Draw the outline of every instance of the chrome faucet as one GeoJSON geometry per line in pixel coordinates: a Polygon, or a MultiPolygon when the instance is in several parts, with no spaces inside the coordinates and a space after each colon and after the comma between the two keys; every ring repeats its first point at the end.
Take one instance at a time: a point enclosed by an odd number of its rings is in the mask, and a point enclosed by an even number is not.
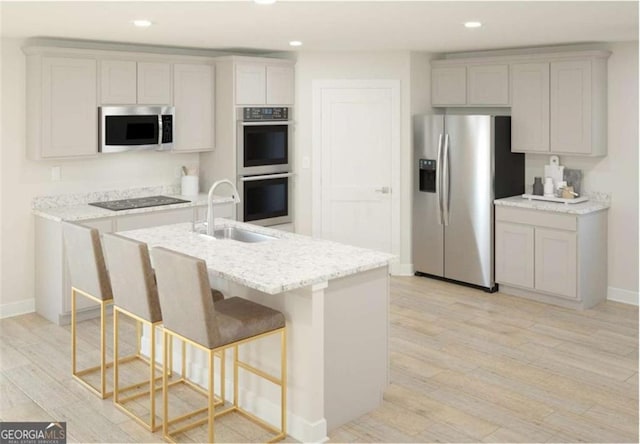
{"type": "Polygon", "coordinates": [[[207,234],[213,237],[214,231],[214,223],[213,208],[214,206],[213,201],[214,191],[219,185],[227,184],[231,187],[232,191],[232,195],[233,203],[237,204],[241,202],[239,197],[239,193],[236,187],[230,180],[226,179],[215,181],[210,188],[208,194],[208,200],[207,223],[207,234]]]}

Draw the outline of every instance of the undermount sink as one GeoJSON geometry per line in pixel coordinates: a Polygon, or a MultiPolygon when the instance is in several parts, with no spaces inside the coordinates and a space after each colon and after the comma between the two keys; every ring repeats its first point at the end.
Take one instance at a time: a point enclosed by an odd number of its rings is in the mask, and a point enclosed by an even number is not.
{"type": "MultiPolygon", "coordinates": [[[[248,243],[254,243],[277,239],[276,237],[264,234],[254,232],[234,227],[224,227],[226,228],[215,229],[212,236],[217,239],[228,239],[248,243]]],[[[206,235],[206,228],[203,230],[195,230],[201,234],[206,235]]]]}

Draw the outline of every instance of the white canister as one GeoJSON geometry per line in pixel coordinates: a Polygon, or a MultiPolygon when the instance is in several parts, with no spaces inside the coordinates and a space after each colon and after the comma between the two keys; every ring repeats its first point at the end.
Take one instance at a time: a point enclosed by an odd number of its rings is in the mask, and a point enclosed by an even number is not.
{"type": "Polygon", "coordinates": [[[554,194],[554,185],[553,180],[550,176],[545,178],[544,189],[544,197],[555,197],[554,194]]]}
{"type": "Polygon", "coordinates": [[[199,177],[194,175],[184,175],[181,179],[181,194],[184,196],[194,196],[198,195],[199,191],[199,177]]]}

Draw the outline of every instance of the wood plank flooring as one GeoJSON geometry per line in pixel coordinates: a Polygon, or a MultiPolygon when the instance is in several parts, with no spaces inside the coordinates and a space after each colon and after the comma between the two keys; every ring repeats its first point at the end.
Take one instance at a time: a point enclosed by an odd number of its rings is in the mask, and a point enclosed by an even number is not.
{"type": "MultiPolygon", "coordinates": [[[[638,308],[609,301],[582,313],[501,294],[492,294],[426,278],[404,277],[392,279],[390,357],[390,383],[382,407],[330,432],[331,442],[638,442],[638,308]]],[[[36,314],[0,320],[0,420],[66,420],[70,442],[162,442],[161,433],[149,433],[106,400],[99,400],[70,377],[69,327],[57,327],[36,314]]],[[[269,438],[262,429],[233,415],[217,420],[216,437],[222,442],[261,442],[269,438]]],[[[98,331],[95,319],[80,324],[81,367],[97,357],[98,331]]],[[[184,410],[197,406],[201,396],[184,390],[176,391],[171,405],[184,410]]],[[[121,334],[123,354],[133,351],[134,327],[125,323],[121,334]]],[[[198,442],[206,439],[205,431],[196,429],[179,436],[183,441],[198,442]]],[[[143,401],[132,407],[144,414],[143,401]]],[[[135,365],[124,379],[135,378],[135,365]]]]}

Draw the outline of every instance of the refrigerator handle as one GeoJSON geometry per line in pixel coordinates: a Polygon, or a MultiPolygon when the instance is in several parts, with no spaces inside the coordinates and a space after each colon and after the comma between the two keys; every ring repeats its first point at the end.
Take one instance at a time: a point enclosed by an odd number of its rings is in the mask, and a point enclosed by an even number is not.
{"type": "Polygon", "coordinates": [[[443,211],[442,188],[442,170],[443,166],[442,157],[442,147],[443,135],[439,134],[438,147],[436,163],[436,191],[438,202],[438,221],[439,225],[444,225],[443,216],[443,211]]]}
{"type": "Polygon", "coordinates": [[[441,177],[442,177],[442,191],[441,197],[442,219],[445,226],[449,225],[449,221],[450,185],[450,175],[449,152],[449,134],[444,134],[444,147],[442,155],[442,160],[443,160],[441,177]]]}

